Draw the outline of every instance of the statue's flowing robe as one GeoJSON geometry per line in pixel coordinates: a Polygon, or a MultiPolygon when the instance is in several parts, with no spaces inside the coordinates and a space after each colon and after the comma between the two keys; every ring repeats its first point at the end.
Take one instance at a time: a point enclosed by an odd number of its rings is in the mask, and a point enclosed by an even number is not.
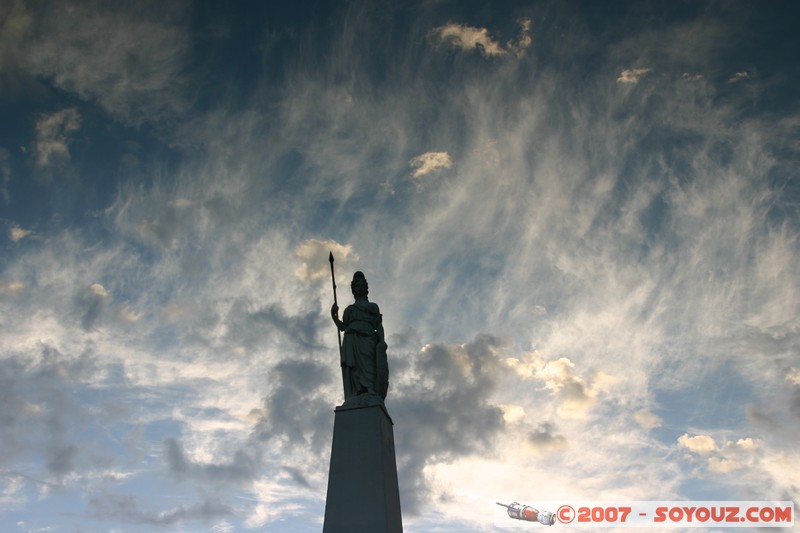
{"type": "Polygon", "coordinates": [[[381,325],[382,317],[377,304],[361,300],[357,300],[354,304],[350,305],[345,309],[342,322],[346,328],[341,351],[341,363],[344,369],[345,391],[345,399],[363,392],[374,392],[385,398],[388,385],[388,368],[386,354],[386,344],[380,341],[377,331],[381,325]]]}

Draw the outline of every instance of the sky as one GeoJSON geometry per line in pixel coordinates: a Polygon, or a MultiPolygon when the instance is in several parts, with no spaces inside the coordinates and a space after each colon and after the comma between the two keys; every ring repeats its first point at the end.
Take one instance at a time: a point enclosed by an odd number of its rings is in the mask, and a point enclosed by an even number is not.
{"type": "Polygon", "coordinates": [[[411,533],[494,531],[495,502],[691,500],[795,500],[800,492],[800,68],[797,2],[679,1],[320,1],[316,2],[48,1],[3,0],[0,11],[0,530],[10,532],[319,532],[322,526],[335,406],[342,402],[328,253],[334,253],[339,305],[349,304],[352,272],[363,270],[382,313],[389,347],[390,387],[386,407],[393,419],[404,529],[411,533]]]}

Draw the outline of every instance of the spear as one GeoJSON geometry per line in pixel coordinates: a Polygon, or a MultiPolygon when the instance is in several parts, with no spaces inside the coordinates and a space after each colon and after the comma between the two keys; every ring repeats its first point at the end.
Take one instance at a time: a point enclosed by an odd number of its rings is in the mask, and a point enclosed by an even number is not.
{"type": "MultiPolygon", "coordinates": [[[[334,299],[334,303],[338,306],[336,291],[336,287],[334,269],[334,258],[331,251],[329,256],[329,260],[331,269],[332,283],[334,299]]],[[[340,353],[341,353],[342,344],[341,341],[341,332],[337,325],[338,342],[340,353]]]]}

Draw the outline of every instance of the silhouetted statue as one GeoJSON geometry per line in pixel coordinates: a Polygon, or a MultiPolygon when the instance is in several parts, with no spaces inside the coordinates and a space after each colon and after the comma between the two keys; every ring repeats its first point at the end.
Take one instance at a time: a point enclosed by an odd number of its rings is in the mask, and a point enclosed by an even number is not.
{"type": "Polygon", "coordinates": [[[388,386],[388,366],[382,318],[378,305],[368,301],[368,283],[363,273],[359,271],[354,273],[351,288],[355,302],[346,307],[340,321],[338,314],[339,307],[335,302],[331,309],[331,316],[338,329],[344,332],[344,338],[341,344],[340,358],[343,374],[345,401],[363,395],[365,400],[370,396],[377,395],[383,400],[387,396],[388,386]]]}

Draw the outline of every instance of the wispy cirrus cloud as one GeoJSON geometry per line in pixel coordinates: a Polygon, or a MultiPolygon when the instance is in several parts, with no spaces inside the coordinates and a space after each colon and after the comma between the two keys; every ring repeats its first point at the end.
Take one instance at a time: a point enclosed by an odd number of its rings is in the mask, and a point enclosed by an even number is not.
{"type": "Polygon", "coordinates": [[[181,71],[188,44],[186,31],[180,24],[180,7],[176,5],[154,9],[154,4],[143,10],[129,11],[86,2],[69,6],[63,5],[17,17],[17,27],[27,21],[27,30],[16,38],[24,39],[19,65],[35,74],[51,79],[54,85],[87,100],[96,100],[108,113],[136,124],[160,117],[172,116],[186,107],[186,101],[180,90],[184,81],[181,71]]]}

